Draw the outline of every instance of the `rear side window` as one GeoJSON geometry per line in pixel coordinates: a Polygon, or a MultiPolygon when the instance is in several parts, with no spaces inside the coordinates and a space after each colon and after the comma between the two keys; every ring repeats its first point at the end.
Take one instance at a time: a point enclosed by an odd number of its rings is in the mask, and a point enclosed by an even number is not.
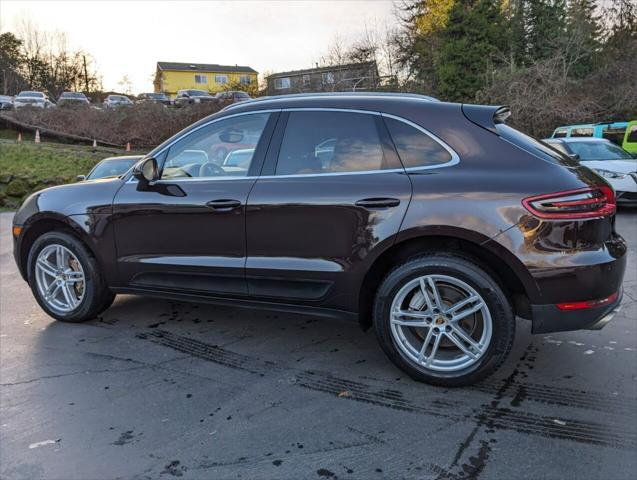
{"type": "Polygon", "coordinates": [[[373,115],[347,112],[312,111],[290,112],[282,143],[276,169],[275,175],[312,174],[370,171],[401,167],[392,163],[385,158],[376,123],[377,117],[373,115]]]}
{"type": "Polygon", "coordinates": [[[398,152],[400,158],[405,168],[432,166],[443,164],[451,161],[452,156],[446,149],[430,136],[410,125],[404,122],[390,118],[385,118],[385,122],[398,152]]]}
{"type": "Polygon", "coordinates": [[[571,137],[592,137],[593,135],[593,129],[591,128],[573,128],[571,132],[571,137]]]}

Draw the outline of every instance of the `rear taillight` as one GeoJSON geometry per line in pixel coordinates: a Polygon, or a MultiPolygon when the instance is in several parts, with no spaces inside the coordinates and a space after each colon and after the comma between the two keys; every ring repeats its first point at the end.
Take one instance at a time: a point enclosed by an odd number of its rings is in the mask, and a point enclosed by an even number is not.
{"type": "Polygon", "coordinates": [[[602,299],[596,300],[582,301],[561,303],[556,305],[559,310],[577,310],[595,308],[606,306],[616,301],[620,293],[616,292],[608,297],[602,299]]]}
{"type": "Polygon", "coordinates": [[[607,186],[600,186],[557,192],[529,197],[522,200],[524,207],[535,216],[545,219],[576,219],[600,217],[614,214],[616,210],[616,203],[615,194],[612,188],[607,186]]]}

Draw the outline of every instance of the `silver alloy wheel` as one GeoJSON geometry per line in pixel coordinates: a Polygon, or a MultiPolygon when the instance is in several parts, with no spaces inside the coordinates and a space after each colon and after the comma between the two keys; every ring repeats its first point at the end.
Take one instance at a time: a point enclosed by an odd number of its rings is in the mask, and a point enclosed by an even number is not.
{"type": "Polygon", "coordinates": [[[35,268],[36,284],[41,297],[50,308],[58,313],[67,313],[73,311],[82,301],[85,291],[85,278],[83,268],[77,257],[67,248],[58,244],[51,244],[42,249],[37,258],[35,268]]]}
{"type": "Polygon", "coordinates": [[[454,277],[434,274],[416,278],[410,281],[399,290],[392,301],[390,323],[393,340],[400,350],[401,354],[420,368],[437,371],[450,372],[464,369],[476,363],[486,352],[492,336],[492,319],[485,301],[470,285],[454,277]]]}

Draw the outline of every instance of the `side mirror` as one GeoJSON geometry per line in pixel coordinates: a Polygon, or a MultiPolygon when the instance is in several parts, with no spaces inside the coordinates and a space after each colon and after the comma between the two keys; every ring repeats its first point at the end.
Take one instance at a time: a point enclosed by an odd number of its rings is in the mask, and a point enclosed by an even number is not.
{"type": "Polygon", "coordinates": [[[76,181],[81,182],[81,181],[85,181],[86,180],[86,176],[84,175],[77,175],[76,177],[76,181]]]}
{"type": "Polygon", "coordinates": [[[156,159],[152,157],[150,157],[135,165],[133,172],[133,177],[138,179],[140,186],[145,188],[152,182],[156,181],[158,178],[158,167],[156,159]]]}
{"type": "Polygon", "coordinates": [[[578,154],[569,154],[569,157],[575,160],[579,160],[580,159],[580,155],[578,154]]]}

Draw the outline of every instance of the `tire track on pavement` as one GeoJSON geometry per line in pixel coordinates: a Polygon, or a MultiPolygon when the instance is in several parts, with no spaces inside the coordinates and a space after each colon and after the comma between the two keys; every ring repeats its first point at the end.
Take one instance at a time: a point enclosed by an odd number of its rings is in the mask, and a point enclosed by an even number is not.
{"type": "MultiPolygon", "coordinates": [[[[293,369],[271,362],[230,351],[224,348],[162,330],[155,330],[136,335],[137,337],[216,364],[262,376],[294,373],[290,383],[306,389],[327,393],[345,399],[412,413],[437,416],[456,421],[479,421],[487,427],[504,429],[532,435],[623,449],[637,449],[637,432],[633,431],[628,422],[610,425],[561,417],[557,419],[527,412],[514,410],[493,404],[476,408],[459,400],[449,400],[448,395],[443,393],[434,395],[424,401],[421,397],[417,402],[407,398],[400,392],[377,387],[357,381],[339,378],[324,372],[293,369]],[[467,413],[458,413],[458,407],[464,407],[467,413]]],[[[527,393],[526,400],[533,400],[532,394],[537,394],[538,401],[546,400],[548,386],[525,386],[527,393]]],[[[562,399],[574,398],[583,408],[591,405],[584,399],[588,392],[562,390],[562,399]]],[[[502,396],[516,383],[512,380],[500,386],[497,392],[502,396]]],[[[592,398],[611,400],[598,393],[590,392],[592,398]]],[[[485,386],[487,392],[498,385],[494,381],[485,386]]]]}

